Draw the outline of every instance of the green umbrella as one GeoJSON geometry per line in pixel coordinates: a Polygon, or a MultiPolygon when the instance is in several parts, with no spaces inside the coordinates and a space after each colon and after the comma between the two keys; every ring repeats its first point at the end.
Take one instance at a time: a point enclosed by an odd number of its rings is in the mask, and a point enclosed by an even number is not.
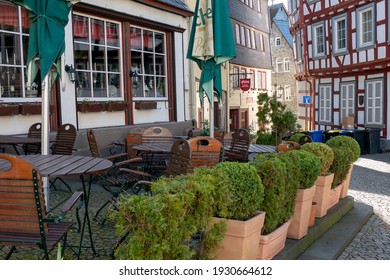
{"type": "MultiPolygon", "coordinates": [[[[212,107],[213,101],[213,96],[214,88],[218,95],[218,100],[221,101],[222,93],[221,70],[221,64],[232,59],[236,56],[235,44],[231,27],[230,17],[227,2],[226,0],[196,0],[195,13],[191,31],[187,58],[196,62],[201,70],[200,85],[200,97],[202,105],[205,93],[212,107]]],[[[210,133],[213,133],[213,124],[210,120],[210,133]]]]}
{"type": "Polygon", "coordinates": [[[65,33],[64,29],[68,22],[68,17],[72,3],[67,0],[11,0],[12,2],[25,8],[30,11],[30,25],[28,53],[27,58],[27,62],[32,68],[32,77],[28,77],[33,80],[37,73],[34,63],[29,64],[39,57],[39,66],[41,77],[46,77],[54,62],[57,66],[57,74],[60,74],[61,56],[65,49],[65,33]]]}

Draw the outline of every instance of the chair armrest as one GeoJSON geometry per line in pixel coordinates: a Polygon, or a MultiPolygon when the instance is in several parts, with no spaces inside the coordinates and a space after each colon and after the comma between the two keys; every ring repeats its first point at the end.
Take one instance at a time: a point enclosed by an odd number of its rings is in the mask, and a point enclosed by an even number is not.
{"type": "Polygon", "coordinates": [[[135,158],[134,158],[122,161],[115,164],[116,167],[118,167],[132,163],[141,162],[143,161],[143,159],[139,157],[135,158]]]}
{"type": "Polygon", "coordinates": [[[151,178],[152,176],[153,175],[144,172],[131,169],[125,168],[120,168],[119,171],[126,172],[141,176],[146,177],[147,177],[151,178]]]}
{"type": "Polygon", "coordinates": [[[115,154],[105,157],[105,159],[112,160],[123,157],[127,157],[127,153],[118,153],[120,154],[115,154]]]}
{"type": "Polygon", "coordinates": [[[80,199],[80,197],[82,202],[84,198],[83,195],[84,195],[83,192],[74,192],[70,198],[62,205],[61,210],[62,213],[66,213],[70,211],[74,206],[79,199],[80,199]]]}

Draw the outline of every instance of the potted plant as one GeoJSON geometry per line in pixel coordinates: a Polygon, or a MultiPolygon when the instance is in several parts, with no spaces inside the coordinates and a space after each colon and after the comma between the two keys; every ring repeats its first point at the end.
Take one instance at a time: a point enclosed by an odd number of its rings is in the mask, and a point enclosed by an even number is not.
{"type": "Polygon", "coordinates": [[[261,210],[263,206],[264,194],[264,188],[256,169],[252,166],[244,163],[234,162],[221,162],[210,171],[215,172],[221,172],[227,179],[224,183],[228,189],[231,200],[226,201],[226,211],[216,211],[216,216],[214,219],[216,222],[223,221],[227,222],[227,228],[222,245],[217,251],[217,259],[256,259],[257,253],[257,247],[259,242],[260,234],[264,224],[265,212],[261,210]]]}
{"type": "Polygon", "coordinates": [[[305,150],[293,150],[282,153],[279,153],[279,157],[286,163],[288,179],[285,184],[293,184],[292,188],[297,188],[297,194],[296,192],[294,211],[287,235],[288,238],[296,239],[300,239],[307,234],[311,207],[316,187],[314,183],[320,173],[321,165],[317,156],[305,150]]]}
{"type": "Polygon", "coordinates": [[[315,217],[321,218],[327,214],[328,207],[329,203],[329,198],[332,184],[334,176],[334,174],[329,171],[334,159],[334,152],[329,146],[324,143],[318,142],[310,142],[312,143],[307,143],[301,146],[301,149],[312,153],[317,156],[320,162],[321,166],[320,173],[315,182],[316,187],[314,195],[313,200],[316,204],[315,211],[315,217]]]}
{"type": "MultiPolygon", "coordinates": [[[[325,143],[333,149],[341,149],[345,150],[345,160],[347,161],[346,166],[342,166],[345,168],[338,167],[339,171],[336,177],[335,173],[335,181],[334,185],[342,183],[343,184],[342,189],[340,193],[340,198],[346,197],[348,192],[353,166],[353,164],[360,156],[361,151],[359,143],[355,139],[351,137],[345,136],[334,136],[325,143]],[[347,168],[347,170],[344,169],[347,168]]],[[[337,159],[339,157],[344,155],[337,155],[337,159]]],[[[340,160],[339,165],[340,163],[344,160],[340,160]]]]}
{"type": "Polygon", "coordinates": [[[20,106],[20,114],[25,115],[32,115],[41,114],[41,103],[36,102],[30,103],[31,102],[27,102],[25,103],[21,103],[20,106]]]}
{"type": "Polygon", "coordinates": [[[125,101],[110,101],[106,103],[106,111],[110,112],[115,111],[127,111],[128,109],[129,103],[125,101]]]}
{"type": "Polygon", "coordinates": [[[151,184],[152,195],[122,195],[118,201],[118,210],[112,212],[110,217],[115,222],[116,234],[120,237],[125,237],[115,251],[116,258],[121,259],[161,260],[186,259],[209,259],[214,258],[216,249],[220,246],[227,226],[224,222],[215,223],[211,222],[216,208],[223,212],[225,208],[225,202],[229,200],[228,193],[223,185],[224,177],[217,174],[212,175],[200,171],[170,178],[161,178],[151,184]]]}
{"type": "Polygon", "coordinates": [[[13,103],[0,103],[0,116],[7,116],[18,115],[19,113],[19,104],[13,103]]]}
{"type": "Polygon", "coordinates": [[[291,218],[294,211],[294,205],[296,190],[295,184],[286,184],[287,174],[286,164],[279,158],[277,153],[269,153],[267,154],[260,154],[249,164],[255,167],[262,181],[265,191],[263,206],[261,210],[267,213],[266,215],[262,232],[260,238],[258,248],[257,259],[271,259],[283,249],[286,241],[288,228],[291,222],[291,218]]]}
{"type": "Polygon", "coordinates": [[[83,113],[90,112],[100,112],[105,111],[105,104],[101,102],[91,101],[85,99],[82,101],[77,103],[77,109],[78,111],[83,113]]]}

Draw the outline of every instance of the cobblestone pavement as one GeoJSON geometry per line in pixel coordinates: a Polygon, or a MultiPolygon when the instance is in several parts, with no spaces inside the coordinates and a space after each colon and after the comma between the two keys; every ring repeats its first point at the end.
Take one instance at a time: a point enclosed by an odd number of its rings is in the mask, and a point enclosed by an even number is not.
{"type": "Polygon", "coordinates": [[[349,195],[353,196],[355,200],[374,207],[374,213],[366,224],[354,238],[338,259],[343,260],[390,260],[390,152],[370,155],[362,155],[360,159],[355,163],[350,184],[349,195]]]}

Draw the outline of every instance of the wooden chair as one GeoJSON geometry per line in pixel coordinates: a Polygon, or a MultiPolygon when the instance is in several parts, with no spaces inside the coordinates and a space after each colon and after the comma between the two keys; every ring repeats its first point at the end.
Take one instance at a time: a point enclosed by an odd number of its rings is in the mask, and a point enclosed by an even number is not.
{"type": "MultiPolygon", "coordinates": [[[[10,168],[6,171],[0,171],[0,249],[4,246],[11,246],[11,249],[5,259],[10,258],[16,247],[29,247],[42,249],[46,259],[49,259],[49,253],[62,239],[64,243],[62,247],[62,256],[65,249],[67,233],[74,224],[74,222],[66,222],[62,221],[65,214],[70,211],[79,199],[83,199],[83,192],[75,192],[61,209],[61,214],[55,219],[47,213],[45,205],[45,199],[42,187],[42,179],[40,174],[31,163],[12,155],[0,154],[0,158],[10,162],[10,168]]],[[[78,211],[79,206],[76,213],[79,221],[78,211]]]]}
{"type": "MultiPolygon", "coordinates": [[[[27,137],[30,138],[41,138],[41,123],[33,123],[35,124],[31,125],[28,131],[27,137]]],[[[23,146],[23,150],[26,155],[29,154],[37,154],[39,153],[41,149],[41,145],[39,144],[24,144],[23,146]]]]}
{"type": "Polygon", "coordinates": [[[228,149],[224,150],[224,153],[223,160],[228,161],[243,162],[247,162],[248,160],[248,152],[250,144],[250,135],[248,131],[244,129],[236,129],[232,134],[232,139],[228,149]]]}
{"type": "Polygon", "coordinates": [[[186,127],[183,131],[183,136],[187,136],[188,138],[189,139],[193,137],[196,137],[201,136],[201,131],[198,127],[194,126],[190,126],[186,127]]]}
{"type": "Polygon", "coordinates": [[[67,123],[60,126],[57,131],[55,140],[52,146],[51,145],[52,154],[72,155],[73,150],[77,134],[76,127],[71,124],[67,123]]]}
{"type": "Polygon", "coordinates": [[[221,142],[214,138],[207,137],[203,136],[198,136],[200,137],[195,137],[188,140],[191,150],[190,165],[186,172],[193,172],[194,169],[198,167],[212,167],[218,164],[220,161],[222,145],[221,142]]]}
{"type": "MultiPolygon", "coordinates": [[[[71,124],[67,123],[60,126],[56,134],[55,140],[52,146],[51,147],[51,153],[54,154],[68,155],[72,155],[73,150],[77,134],[77,132],[75,126],[71,124]]],[[[65,180],[60,177],[56,177],[53,181],[50,182],[50,187],[55,187],[55,182],[60,181],[65,185],[70,192],[71,192],[71,188],[70,187],[65,181],[65,180]]]]}
{"type": "Polygon", "coordinates": [[[296,150],[300,149],[300,144],[294,141],[285,141],[281,143],[276,147],[276,151],[279,152],[284,152],[292,150],[296,150]]]}
{"type": "Polygon", "coordinates": [[[223,144],[224,144],[224,139],[226,134],[227,136],[227,132],[223,130],[219,130],[214,133],[214,138],[216,139],[223,144]]]}

